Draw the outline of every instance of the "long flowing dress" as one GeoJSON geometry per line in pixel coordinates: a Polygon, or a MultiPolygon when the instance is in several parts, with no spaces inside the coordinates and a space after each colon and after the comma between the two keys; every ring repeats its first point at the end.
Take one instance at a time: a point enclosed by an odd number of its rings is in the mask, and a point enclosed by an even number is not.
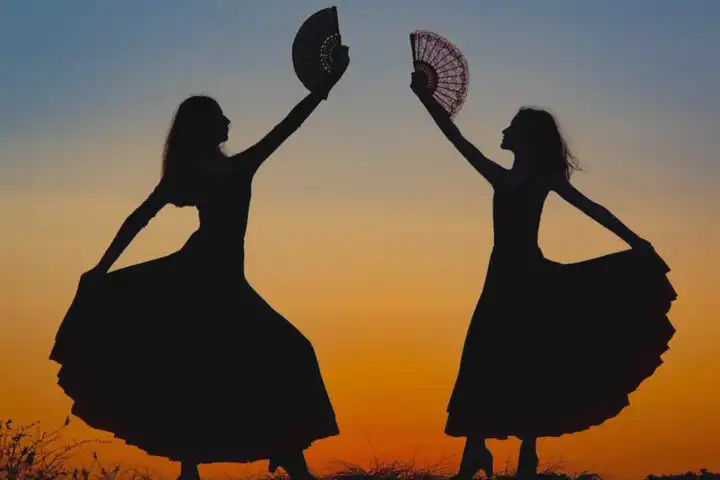
{"type": "MultiPolygon", "coordinates": [[[[72,413],[94,428],[110,432],[118,438],[151,454],[179,461],[211,462],[248,462],[272,457],[280,452],[303,450],[314,441],[340,433],[312,345],[294,326],[264,300],[247,281],[244,272],[244,244],[254,171],[238,161],[230,173],[197,175],[184,189],[190,191],[190,204],[198,207],[200,226],[179,251],[168,256],[113,271],[99,281],[81,285],[59,329],[50,358],[60,364],[58,383],[73,402],[72,413]]],[[[129,220],[143,226],[168,202],[175,203],[176,186],[165,178],[129,220]]]]}
{"type": "Polygon", "coordinates": [[[659,257],[631,249],[576,263],[562,264],[545,258],[538,244],[540,218],[549,189],[540,182],[527,181],[514,186],[503,177],[495,186],[493,201],[494,244],[483,290],[472,317],[463,350],[458,376],[449,403],[445,432],[450,436],[463,437],[472,436],[490,438],[558,436],[584,430],[614,417],[629,404],[628,396],[662,364],[661,357],[675,331],[666,315],[677,295],[666,276],[669,269],[659,257]]]}

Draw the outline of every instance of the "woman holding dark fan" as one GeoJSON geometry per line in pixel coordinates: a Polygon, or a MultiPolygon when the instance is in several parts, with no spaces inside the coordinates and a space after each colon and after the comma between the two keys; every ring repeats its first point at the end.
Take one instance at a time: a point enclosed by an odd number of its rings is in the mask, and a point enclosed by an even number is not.
{"type": "MultiPolygon", "coordinates": [[[[484,286],[468,330],[457,380],[449,404],[446,434],[467,439],[457,478],[467,480],[481,470],[490,476],[493,472],[493,456],[484,443],[487,438],[503,439],[514,435],[522,440],[518,464],[518,477],[533,478],[537,472],[536,438],[580,432],[614,417],[629,404],[628,395],[662,363],[661,356],[675,332],[666,315],[676,294],[665,275],[670,270],[647,242],[629,229],[605,208],[591,201],[570,184],[570,175],[577,167],[552,115],[544,110],[522,107],[504,131],[501,147],[515,154],[512,168],[506,169],[487,158],[463,136],[452,120],[465,95],[437,97],[439,69],[422,60],[414,48],[415,68],[410,86],[449,141],[493,187],[494,244],[484,286]],[[545,258],[538,244],[538,231],[544,203],[551,190],[630,244],[631,249],[572,264],[561,264],[545,258]],[[557,385],[562,393],[556,396],[550,387],[557,385]]],[[[437,52],[441,48],[426,40],[423,45],[437,52]]]]}
{"type": "Polygon", "coordinates": [[[179,106],[166,141],[162,179],[146,200],[129,216],[96,267],[83,275],[77,294],[59,330],[50,358],[61,364],[58,383],[74,401],[72,412],[92,427],[107,431],[148,453],[182,462],[181,480],[198,480],[198,463],[269,461],[271,472],[281,465],[293,479],[312,479],[302,452],[314,441],[339,434],[332,405],[326,391],[312,344],[256,292],[244,275],[244,241],[251,198],[251,183],[260,166],[303,124],[343,75],[349,63],[348,50],[337,41],[322,71],[316,71],[312,91],[262,140],[239,154],[227,157],[219,147],[227,140],[230,122],[216,101],[206,96],[191,96],[179,106]],[[167,204],[199,210],[200,226],[178,253],[108,273],[109,269],[142,228],[167,204]]]}

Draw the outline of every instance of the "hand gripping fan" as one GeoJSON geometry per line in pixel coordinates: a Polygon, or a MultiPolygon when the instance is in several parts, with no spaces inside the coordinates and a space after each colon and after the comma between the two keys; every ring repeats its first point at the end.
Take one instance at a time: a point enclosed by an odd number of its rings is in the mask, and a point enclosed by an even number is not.
{"type": "Polygon", "coordinates": [[[466,98],[469,81],[469,73],[467,61],[458,48],[445,38],[435,33],[424,30],[416,30],[410,34],[410,39],[414,70],[423,73],[427,78],[427,86],[431,91],[434,97],[452,118],[459,112],[466,98]]]}
{"type": "Polygon", "coordinates": [[[341,37],[339,29],[337,8],[333,6],[318,11],[306,19],[297,32],[292,47],[292,57],[294,69],[297,76],[306,88],[312,92],[316,91],[326,80],[333,71],[334,58],[333,53],[341,44],[341,37]]]}

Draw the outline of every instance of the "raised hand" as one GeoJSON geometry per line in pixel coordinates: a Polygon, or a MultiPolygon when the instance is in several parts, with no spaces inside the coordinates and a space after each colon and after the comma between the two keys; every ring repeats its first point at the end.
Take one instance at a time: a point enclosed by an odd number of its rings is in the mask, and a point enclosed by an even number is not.
{"type": "Polygon", "coordinates": [[[429,79],[426,73],[419,71],[413,71],[411,74],[411,80],[410,87],[413,92],[417,95],[426,95],[430,93],[429,86],[429,79]]]}
{"type": "Polygon", "coordinates": [[[349,46],[340,45],[337,49],[334,50],[332,55],[333,59],[333,73],[332,77],[338,80],[343,76],[348,67],[350,62],[349,53],[349,46]]]}
{"type": "Polygon", "coordinates": [[[646,253],[654,253],[654,248],[652,244],[647,240],[642,238],[638,238],[637,240],[633,242],[632,247],[633,248],[646,253]]]}
{"type": "Polygon", "coordinates": [[[323,99],[327,99],[331,90],[345,73],[350,63],[349,52],[349,46],[340,45],[332,54],[333,60],[333,69],[325,84],[321,86],[318,92],[322,97],[323,99]]]}
{"type": "Polygon", "coordinates": [[[101,266],[96,266],[81,275],[80,284],[84,289],[91,287],[96,284],[96,282],[105,276],[106,272],[101,266]]]}

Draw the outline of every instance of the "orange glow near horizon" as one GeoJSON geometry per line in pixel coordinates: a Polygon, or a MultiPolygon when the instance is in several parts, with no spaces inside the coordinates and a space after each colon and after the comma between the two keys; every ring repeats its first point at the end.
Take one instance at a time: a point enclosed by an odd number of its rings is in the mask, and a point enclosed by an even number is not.
{"type": "MultiPolygon", "coordinates": [[[[306,452],[313,471],[331,472],[340,461],[369,466],[375,461],[414,461],[418,467],[442,464],[449,472],[457,467],[464,442],[443,435],[447,403],[453,387],[468,324],[482,288],[493,240],[491,189],[443,137],[409,89],[411,61],[407,32],[426,27],[452,40],[466,56],[471,73],[468,98],[455,121],[466,137],[493,159],[509,167],[512,154],[500,149],[501,133],[522,104],[551,108],[583,170],[573,177],[573,184],[650,242],[673,269],[668,276],[679,295],[668,315],[677,331],[659,369],[630,396],[631,405],[617,417],[587,431],[538,441],[541,464],[560,464],[567,472],[596,472],[608,480],[622,480],[705,468],[720,472],[720,295],[720,171],[717,156],[720,70],[717,60],[719,2],[528,2],[400,2],[337,1],[343,37],[350,47],[351,65],[328,99],[259,171],[255,179],[246,244],[246,276],[259,293],[313,342],[342,434],[316,443],[306,452]]],[[[0,416],[17,424],[39,421],[47,431],[62,424],[72,405],[55,381],[59,366],[47,360],[56,331],[75,293],[80,274],[95,265],[128,214],[142,202],[159,180],[161,150],[174,111],[185,96],[201,91],[214,96],[232,121],[228,152],[239,152],[263,137],[307,93],[293,72],[289,48],[301,20],[327,0],[290,1],[273,10],[263,1],[175,3],[171,9],[149,2],[98,2],[81,12],[60,2],[0,2],[0,42],[2,54],[0,138],[0,416]]],[[[622,242],[553,194],[547,200],[539,240],[546,257],[562,262],[579,261],[627,248],[622,242]]],[[[198,224],[195,210],[167,207],[141,232],[113,269],[177,251],[198,224]]],[[[102,463],[156,469],[172,480],[179,466],[116,442],[96,446],[102,463]]],[[[264,474],[267,463],[201,465],[202,476],[264,474]]],[[[519,441],[491,441],[498,471],[516,463],[519,441]]],[[[544,397],[574,394],[557,372],[546,372],[544,397]]],[[[66,439],[113,438],[73,418],[66,439]]],[[[505,357],[488,360],[500,364],[514,360],[511,348],[505,357]]]]}
{"type": "MultiPolygon", "coordinates": [[[[454,381],[467,323],[481,288],[491,243],[489,205],[479,207],[474,224],[462,213],[435,218],[432,222],[401,207],[374,215],[374,206],[334,204],[316,215],[298,218],[309,206],[293,204],[280,207],[279,203],[256,205],[248,233],[248,276],[259,291],[314,342],[342,431],[341,436],[317,442],[307,453],[311,465],[320,472],[333,469],[339,460],[366,465],[374,459],[414,460],[420,465],[443,462],[451,469],[459,459],[463,441],[443,436],[446,403],[454,381]],[[294,230],[300,221],[305,229],[294,230]]],[[[719,362],[712,349],[720,329],[713,320],[720,307],[702,278],[717,273],[717,257],[700,257],[699,251],[710,252],[710,238],[699,238],[694,246],[666,235],[658,247],[676,268],[670,276],[680,295],[670,314],[678,330],[662,367],[631,396],[631,406],[604,425],[579,434],[540,441],[539,452],[544,462],[563,462],[564,467],[635,476],[650,472],[675,471],[703,466],[717,468],[715,452],[720,451],[720,390],[713,376],[719,362]]],[[[13,341],[0,349],[0,378],[4,379],[0,416],[14,418],[16,423],[40,420],[49,427],[61,423],[71,405],[55,383],[56,365],[46,360],[57,326],[74,292],[77,272],[94,262],[118,223],[113,220],[134,205],[130,198],[87,203],[84,194],[48,197],[24,196],[25,211],[39,211],[42,204],[49,209],[42,216],[25,215],[7,219],[19,227],[14,236],[4,239],[0,305],[13,341]],[[97,211],[116,212],[101,221],[97,211]],[[50,229],[55,239],[51,244],[46,238],[50,229]],[[26,245],[43,246],[30,252],[26,245]]],[[[562,261],[571,261],[623,246],[551,198],[541,240],[547,255],[563,251],[562,261]],[[572,242],[562,233],[573,230],[572,242]]],[[[172,251],[194,229],[195,217],[191,210],[165,210],[139,237],[119,266],[172,251]]],[[[104,460],[151,466],[172,475],[175,466],[117,442],[97,447],[104,460]]],[[[490,441],[499,466],[516,460],[517,441],[490,441]]],[[[264,463],[246,465],[204,465],[206,474],[262,472],[264,463]]],[[[642,214],[645,230],[661,231],[668,222],[667,212],[642,214]]],[[[76,419],[70,429],[71,437],[108,439],[109,435],[89,429],[76,419]]],[[[561,379],[548,372],[548,395],[567,395],[561,379]]]]}

